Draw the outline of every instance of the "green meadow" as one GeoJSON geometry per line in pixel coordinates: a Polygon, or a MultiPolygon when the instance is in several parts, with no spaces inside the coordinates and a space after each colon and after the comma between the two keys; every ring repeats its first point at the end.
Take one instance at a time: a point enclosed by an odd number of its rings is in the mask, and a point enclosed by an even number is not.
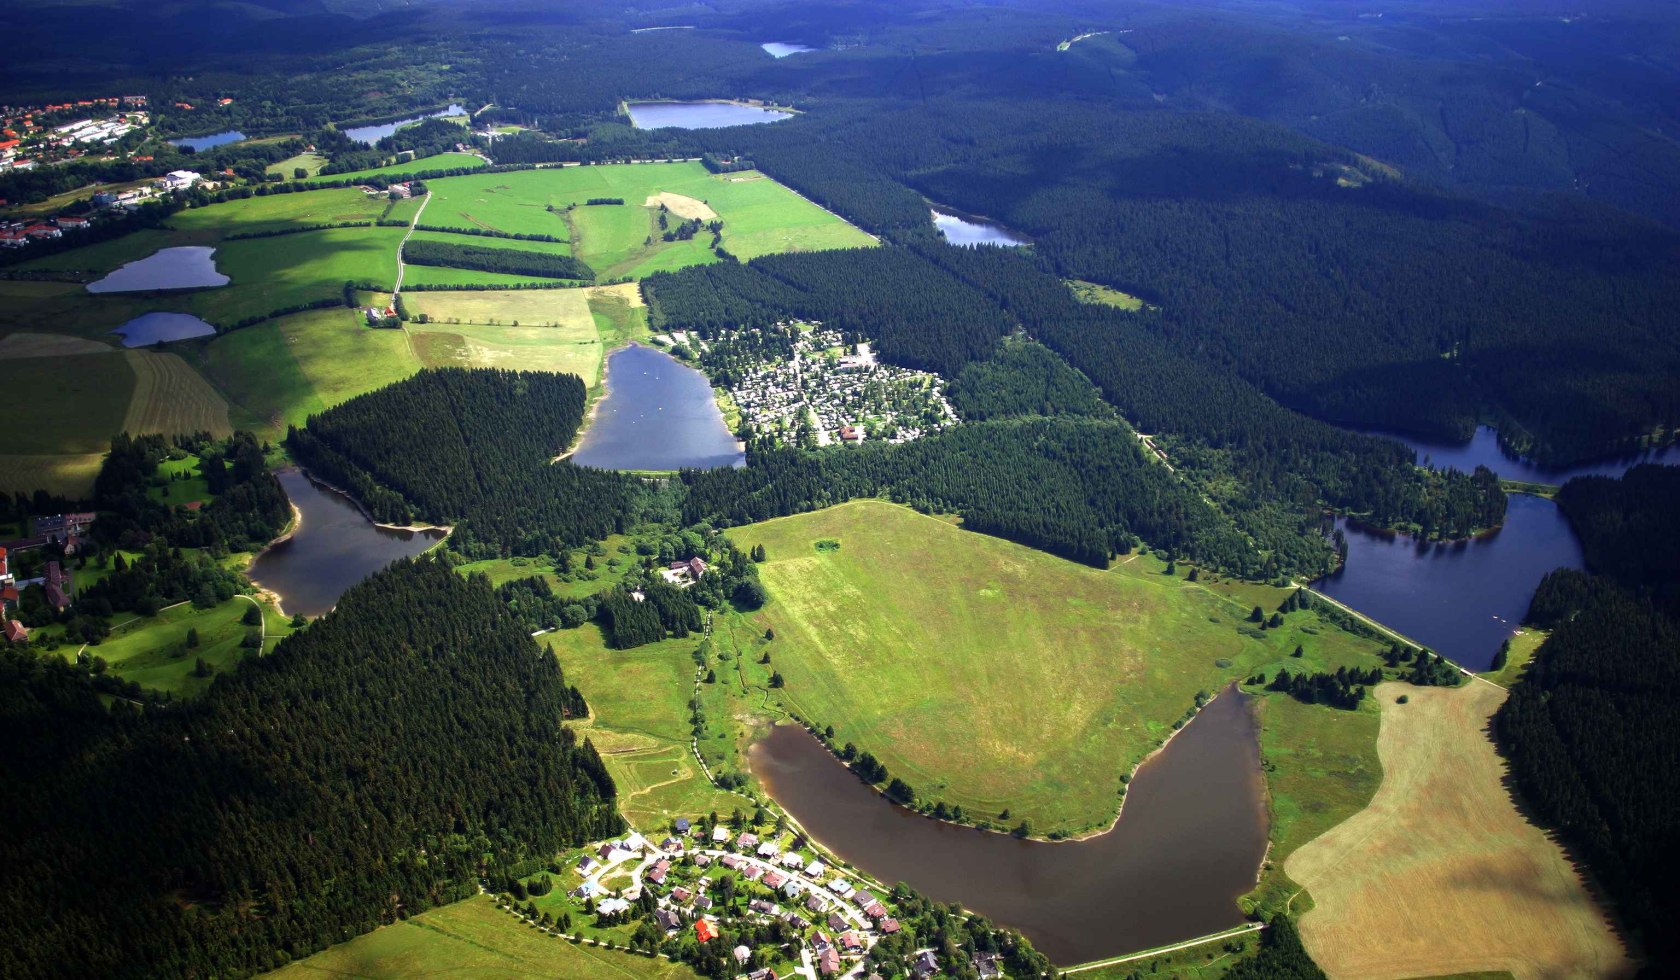
{"type": "MultiPolygon", "coordinates": [[[[374,168],[370,168],[338,174],[312,175],[315,181],[356,181],[374,177],[404,176],[432,171],[482,167],[486,165],[485,160],[476,154],[447,152],[400,163],[374,168]]],[[[291,179],[291,169],[283,171],[287,179],[291,179]]]]}
{"type": "MultiPolygon", "coordinates": [[[[260,628],[243,624],[242,619],[251,608],[260,608],[265,618],[259,631],[264,635],[263,651],[271,651],[290,630],[289,621],[270,606],[248,597],[236,597],[211,608],[200,609],[187,602],[164,609],[155,616],[130,620],[114,628],[111,635],[98,645],[86,648],[89,653],[107,661],[110,673],[149,689],[165,691],[180,697],[199,694],[211,684],[215,675],[230,671],[252,650],[241,645],[248,633],[260,628]],[[211,671],[200,677],[196,667],[201,659],[211,671]],[[196,629],[197,646],[190,645],[189,634],[196,629]]],[[[74,658],[76,647],[60,647],[60,654],[74,658]]]]}
{"type": "Polygon", "coordinates": [[[1260,630],[1246,620],[1255,603],[1270,613],[1290,594],[1284,588],[1186,580],[1184,568],[1171,577],[1153,556],[1131,556],[1105,571],[1082,566],[886,502],[858,501],[729,531],[741,548],[763,545],[768,556],[760,571],[772,600],[751,618],[754,631],[773,629],[775,639],[765,647],[787,684],[775,693],[796,713],[873,753],[925,799],[960,805],[980,819],[1007,809],[1041,833],[1082,833],[1112,822],[1121,779],[1171,733],[1198,696],[1258,671],[1378,664],[1376,645],[1338,630],[1311,612],[1290,613],[1280,629],[1260,630]],[[817,549],[818,542],[839,542],[838,548],[817,549]]]}
{"type": "Polygon", "coordinates": [[[385,978],[448,977],[466,980],[554,977],[584,980],[692,980],[696,975],[685,966],[624,951],[597,948],[545,934],[497,908],[488,896],[478,896],[417,914],[302,959],[265,976],[274,980],[323,980],[345,978],[385,978]]]}

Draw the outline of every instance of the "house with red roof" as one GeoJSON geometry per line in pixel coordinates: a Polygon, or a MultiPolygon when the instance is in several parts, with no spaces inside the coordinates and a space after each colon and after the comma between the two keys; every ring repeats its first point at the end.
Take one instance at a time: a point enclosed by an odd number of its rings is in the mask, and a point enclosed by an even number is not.
{"type": "Polygon", "coordinates": [[[11,619],[6,622],[4,629],[5,637],[8,642],[16,644],[26,642],[29,634],[27,629],[17,619],[11,619]]]}
{"type": "Polygon", "coordinates": [[[716,930],[708,920],[702,918],[696,921],[695,926],[696,937],[699,942],[703,943],[708,942],[716,938],[718,934],[716,930]]]}

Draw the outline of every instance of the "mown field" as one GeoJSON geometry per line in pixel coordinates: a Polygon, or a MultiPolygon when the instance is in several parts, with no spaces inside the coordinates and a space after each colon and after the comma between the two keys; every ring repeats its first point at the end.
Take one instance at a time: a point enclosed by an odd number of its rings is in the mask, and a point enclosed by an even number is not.
{"type": "Polygon", "coordinates": [[[1486,730],[1505,693],[1489,683],[1473,682],[1456,689],[1418,688],[1392,683],[1379,686],[1381,784],[1368,807],[1295,852],[1284,865],[1290,877],[1310,890],[1316,907],[1299,921],[1304,944],[1331,977],[1396,978],[1501,970],[1518,977],[1614,976],[1631,972],[1623,950],[1562,850],[1522,815],[1504,784],[1507,770],[1486,730]]]}
{"type": "Polygon", "coordinates": [[[752,619],[755,628],[775,631],[768,649],[787,686],[776,693],[801,715],[872,752],[925,799],[941,799],[989,819],[1005,808],[1040,832],[1080,832],[1111,823],[1121,778],[1157,746],[1202,692],[1211,693],[1233,678],[1311,664],[1376,666],[1375,645],[1339,631],[1309,612],[1291,613],[1282,628],[1260,632],[1245,620],[1253,603],[1272,611],[1290,594],[1284,589],[1170,578],[1152,556],[1132,558],[1107,571],[1092,569],[883,502],[859,501],[729,531],[738,547],[764,546],[768,556],[760,572],[773,600],[752,619]],[[817,550],[820,541],[839,542],[838,549],[817,550]]]}
{"type": "MultiPolygon", "coordinates": [[[[482,167],[486,165],[484,159],[475,154],[448,152],[417,159],[407,162],[337,174],[321,175],[313,178],[320,181],[356,181],[377,176],[387,177],[421,173],[429,171],[482,167]]],[[[284,172],[287,179],[291,179],[291,171],[289,167],[284,172]]]]}
{"type": "Polygon", "coordinates": [[[392,978],[445,977],[475,980],[564,977],[573,980],[679,980],[696,977],[687,967],[626,952],[580,945],[537,931],[497,908],[488,897],[480,896],[431,910],[328,949],[265,976],[274,980],[316,980],[320,978],[392,978]]]}

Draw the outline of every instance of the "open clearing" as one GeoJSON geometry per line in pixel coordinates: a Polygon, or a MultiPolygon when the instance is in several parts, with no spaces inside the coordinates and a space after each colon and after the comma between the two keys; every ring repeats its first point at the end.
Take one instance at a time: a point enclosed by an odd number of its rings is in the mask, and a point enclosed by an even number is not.
{"type": "Polygon", "coordinates": [[[228,404],[209,384],[176,354],[137,350],[124,351],[135,377],[133,394],[122,424],[122,430],[134,434],[158,433],[169,435],[208,432],[220,438],[231,434],[228,404]]]}
{"type": "MultiPolygon", "coordinates": [[[[240,645],[247,632],[256,627],[247,627],[240,622],[255,600],[237,596],[209,609],[199,609],[187,602],[162,610],[154,617],[135,619],[118,627],[100,644],[87,650],[109,662],[111,673],[147,688],[166,691],[178,696],[194,696],[209,687],[214,677],[194,676],[197,660],[202,659],[219,674],[233,669],[248,651],[240,645]],[[199,645],[194,649],[187,646],[187,630],[197,629],[199,645]]],[[[263,603],[265,652],[273,649],[290,630],[289,621],[268,605],[263,603]]],[[[66,645],[58,652],[73,660],[78,648],[66,645]]]]}
{"type": "MultiPolygon", "coordinates": [[[[321,182],[346,181],[356,181],[378,176],[387,177],[444,170],[483,167],[487,162],[477,154],[446,152],[401,163],[337,174],[318,175],[314,179],[321,182]]],[[[290,170],[285,174],[290,180],[290,170]]]]}
{"type": "Polygon", "coordinates": [[[318,980],[322,978],[404,978],[444,976],[472,980],[566,977],[570,980],[676,980],[697,976],[684,966],[623,951],[598,949],[542,933],[497,908],[489,897],[478,896],[431,910],[335,946],[265,976],[278,980],[318,980]]]}
{"type": "Polygon", "coordinates": [[[1319,965],[1332,977],[1395,978],[1503,969],[1518,977],[1613,976],[1630,971],[1621,946],[1560,848],[1519,812],[1503,783],[1507,770],[1488,736],[1487,726],[1506,694],[1492,684],[1473,682],[1456,689],[1420,688],[1390,682],[1376,689],[1382,713],[1378,750],[1385,775],[1369,807],[1295,852],[1285,864],[1289,875],[1311,891],[1316,907],[1300,920],[1302,939],[1319,965]],[[1394,703],[1400,694],[1409,696],[1409,704],[1394,703]]]}
{"type": "Polygon", "coordinates": [[[644,202],[645,207],[654,208],[662,206],[682,218],[709,221],[717,218],[717,213],[706,203],[683,195],[669,192],[664,192],[657,195],[651,195],[644,202]]]}
{"type": "Polygon", "coordinates": [[[835,726],[838,740],[872,752],[928,800],[942,799],[989,818],[1006,807],[1041,831],[1081,832],[1111,823],[1121,777],[1156,747],[1201,691],[1212,693],[1228,680],[1287,665],[1293,670],[1376,665],[1375,645],[1337,630],[1310,611],[1289,614],[1283,627],[1261,632],[1244,621],[1253,603],[1276,609],[1288,591],[1248,585],[1233,599],[1215,585],[1162,575],[1162,564],[1149,555],[1103,572],[880,501],[856,502],[731,530],[728,535],[743,549],[762,543],[768,555],[760,574],[773,599],[753,620],[756,631],[775,630],[768,649],[787,686],[776,693],[812,723],[835,726]],[[840,542],[837,550],[816,550],[823,539],[840,542]],[[1297,643],[1304,647],[1302,660],[1288,657],[1297,643]]]}

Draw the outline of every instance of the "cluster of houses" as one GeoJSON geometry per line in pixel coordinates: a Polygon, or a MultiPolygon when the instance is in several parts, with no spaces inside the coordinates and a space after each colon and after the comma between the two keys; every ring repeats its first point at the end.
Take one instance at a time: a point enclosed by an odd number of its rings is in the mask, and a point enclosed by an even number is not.
{"type": "Polygon", "coordinates": [[[62,612],[71,604],[74,591],[72,577],[56,559],[48,561],[41,576],[18,580],[11,566],[11,557],[14,552],[56,544],[61,546],[65,555],[73,555],[81,548],[81,541],[97,517],[93,512],[80,512],[34,518],[34,536],[10,541],[0,546],[0,618],[5,638],[10,644],[28,641],[28,629],[12,615],[19,606],[22,591],[32,586],[41,586],[47,602],[55,611],[62,612]]]}
{"type": "Polygon", "coordinates": [[[661,577],[668,583],[681,588],[689,587],[703,578],[708,569],[707,563],[701,557],[695,557],[685,560],[671,562],[668,567],[660,571],[661,577]]]}
{"type": "MultiPolygon", "coordinates": [[[[848,354],[841,332],[815,327],[794,333],[792,358],[763,362],[737,374],[739,380],[728,387],[747,427],[757,434],[796,443],[808,436],[817,445],[860,443],[874,434],[891,442],[906,442],[957,423],[958,415],[944,393],[944,381],[934,374],[881,364],[868,343],[857,343],[848,354]]],[[[721,352],[730,339],[727,335],[714,341],[714,349],[721,352]]]]}
{"type": "Polygon", "coordinates": [[[111,146],[130,133],[150,124],[146,96],[111,97],[37,106],[0,106],[0,172],[11,170],[30,170],[41,164],[77,159],[90,149],[111,146]],[[84,117],[54,124],[50,117],[85,113],[84,117]]]}
{"type": "Polygon", "coordinates": [[[0,248],[22,248],[38,240],[62,238],[65,233],[75,233],[91,227],[92,220],[85,216],[61,216],[53,218],[29,221],[0,221],[0,248]]]}

